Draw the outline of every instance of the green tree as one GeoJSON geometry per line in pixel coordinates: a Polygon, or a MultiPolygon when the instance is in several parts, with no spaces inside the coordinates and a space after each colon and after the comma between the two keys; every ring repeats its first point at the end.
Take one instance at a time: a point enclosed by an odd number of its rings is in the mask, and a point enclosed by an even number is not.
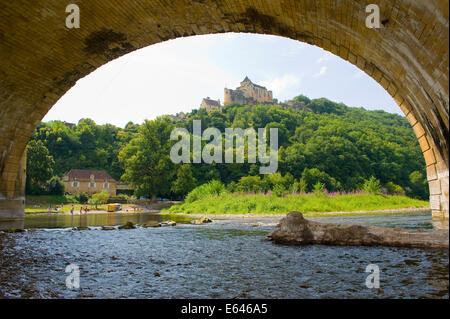
{"type": "Polygon", "coordinates": [[[121,178],[126,181],[135,189],[138,196],[149,196],[154,200],[158,194],[165,194],[169,192],[170,186],[169,182],[173,175],[174,164],[169,157],[170,149],[173,143],[170,139],[170,134],[174,126],[170,118],[166,116],[150,121],[146,120],[142,126],[140,126],[138,136],[130,141],[122,150],[119,155],[119,159],[125,168],[125,172],[121,178]]]}
{"type": "Polygon", "coordinates": [[[259,176],[245,176],[240,178],[236,186],[236,190],[240,192],[245,192],[249,193],[251,192],[255,193],[265,191],[265,187],[264,183],[259,176]]]}
{"type": "Polygon", "coordinates": [[[173,183],[171,189],[174,193],[179,195],[183,197],[193,189],[195,188],[196,184],[196,180],[193,176],[193,172],[192,167],[190,164],[184,164],[180,166],[179,167],[176,174],[177,178],[176,179],[173,183]]]}
{"type": "Polygon", "coordinates": [[[429,197],[429,191],[428,182],[421,172],[417,171],[413,171],[409,176],[410,186],[410,190],[408,193],[409,196],[420,199],[428,199],[429,197]]]}
{"type": "Polygon", "coordinates": [[[101,191],[103,192],[93,194],[89,202],[94,205],[95,205],[96,210],[98,205],[106,204],[109,198],[109,193],[105,190],[101,191]]]}
{"type": "Polygon", "coordinates": [[[53,195],[64,195],[65,190],[65,186],[63,182],[60,177],[56,176],[54,176],[49,180],[47,182],[47,186],[46,186],[48,194],[53,195]]]}
{"type": "Polygon", "coordinates": [[[54,161],[48,150],[40,140],[36,141],[31,139],[27,146],[27,165],[26,188],[26,192],[29,194],[44,194],[46,191],[46,187],[47,181],[53,176],[53,171],[54,161]]]}

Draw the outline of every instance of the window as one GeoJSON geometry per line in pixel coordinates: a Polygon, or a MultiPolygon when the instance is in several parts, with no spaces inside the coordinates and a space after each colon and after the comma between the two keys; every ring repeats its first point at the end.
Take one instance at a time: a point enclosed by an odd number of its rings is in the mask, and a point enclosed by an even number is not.
{"type": "Polygon", "coordinates": [[[96,187],[96,183],[94,183],[90,182],[89,184],[89,188],[95,188],[96,187]]]}
{"type": "Polygon", "coordinates": [[[73,181],[72,183],[72,187],[76,187],[74,188],[79,187],[79,183],[77,181],[73,181]]]}
{"type": "Polygon", "coordinates": [[[104,183],[103,186],[104,189],[109,189],[109,183],[104,183]]]}

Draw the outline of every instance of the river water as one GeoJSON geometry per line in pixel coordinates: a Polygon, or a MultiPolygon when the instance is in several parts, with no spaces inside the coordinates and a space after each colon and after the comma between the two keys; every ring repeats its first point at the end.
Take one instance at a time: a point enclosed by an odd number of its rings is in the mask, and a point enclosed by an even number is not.
{"type": "MultiPolygon", "coordinates": [[[[261,218],[256,220],[220,220],[204,225],[191,225],[188,218],[178,217],[176,227],[142,228],[126,230],[101,230],[101,225],[119,225],[129,220],[140,224],[148,220],[161,221],[168,217],[151,214],[121,214],[113,213],[82,216],[58,216],[43,214],[25,217],[25,233],[0,233],[0,297],[7,298],[449,298],[449,250],[430,249],[373,247],[305,246],[301,247],[277,245],[263,240],[274,228],[277,220],[261,218]],[[80,289],[70,289],[66,287],[66,268],[70,263],[79,266],[80,289]],[[368,264],[376,264],[380,270],[380,288],[367,288],[365,282],[368,275],[365,271],[368,264]],[[72,230],[73,226],[81,228],[91,226],[85,230],[72,230]]],[[[432,229],[430,211],[410,214],[315,218],[314,220],[339,223],[354,223],[414,229],[432,229]]]]}

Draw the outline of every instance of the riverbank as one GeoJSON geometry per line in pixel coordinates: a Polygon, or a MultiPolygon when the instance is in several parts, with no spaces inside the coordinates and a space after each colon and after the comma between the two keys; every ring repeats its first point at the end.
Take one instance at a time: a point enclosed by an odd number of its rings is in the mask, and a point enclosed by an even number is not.
{"type": "Polygon", "coordinates": [[[242,215],[248,216],[255,215],[260,217],[264,215],[273,217],[278,216],[283,216],[292,211],[299,211],[308,216],[335,216],[356,215],[386,213],[398,213],[425,210],[429,210],[429,203],[425,201],[414,199],[404,196],[360,193],[354,194],[292,194],[282,197],[278,197],[273,195],[255,194],[232,194],[226,193],[219,195],[211,195],[195,201],[182,203],[174,205],[167,209],[163,209],[162,212],[173,213],[179,213],[191,215],[233,216],[242,215]]]}
{"type": "MultiPolygon", "coordinates": [[[[44,195],[40,196],[26,196],[25,214],[37,214],[48,213],[49,207],[51,208],[51,214],[69,214],[73,206],[74,214],[86,214],[85,210],[87,207],[88,213],[107,213],[107,205],[103,204],[97,205],[93,204],[72,202],[68,201],[66,196],[52,195],[44,195]]],[[[169,202],[163,201],[142,205],[142,204],[134,202],[121,204],[122,206],[122,210],[116,212],[125,213],[154,212],[159,212],[161,209],[169,207],[176,202],[169,202]]]]}
{"type": "MultiPolygon", "coordinates": [[[[378,210],[358,211],[339,211],[329,212],[315,213],[311,212],[302,214],[306,217],[332,217],[373,215],[396,214],[405,214],[430,210],[430,206],[426,206],[422,207],[401,208],[397,209],[382,209],[378,210]]],[[[194,218],[199,218],[205,216],[210,218],[223,219],[245,219],[268,218],[281,218],[285,217],[288,213],[280,214],[249,213],[245,214],[235,214],[231,213],[227,214],[218,214],[182,213],[175,213],[167,211],[162,211],[157,214],[164,215],[185,215],[194,218]]]]}

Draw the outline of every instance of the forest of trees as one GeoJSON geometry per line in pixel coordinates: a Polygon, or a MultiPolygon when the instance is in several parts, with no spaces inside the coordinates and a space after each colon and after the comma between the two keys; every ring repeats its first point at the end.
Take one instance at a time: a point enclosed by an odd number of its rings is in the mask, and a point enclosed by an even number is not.
{"type": "Polygon", "coordinates": [[[354,108],[322,98],[311,100],[301,94],[294,100],[304,103],[308,111],[269,105],[254,105],[250,106],[235,104],[224,107],[222,112],[214,111],[208,115],[204,109],[194,110],[183,120],[174,121],[167,115],[138,125],[130,122],[122,129],[109,124],[99,125],[89,119],[83,119],[71,128],[58,121],[39,124],[28,146],[28,157],[27,192],[35,194],[62,191],[57,186],[59,177],[72,168],[85,169],[105,169],[116,179],[120,179],[134,187],[136,196],[182,197],[195,187],[212,180],[219,180],[231,190],[246,191],[263,191],[276,186],[272,180],[280,179],[279,185],[285,185],[286,189],[294,188],[310,192],[318,181],[331,191],[354,191],[374,176],[389,192],[404,193],[410,196],[425,199],[429,198],[425,172],[425,162],[416,138],[407,120],[402,116],[381,111],[368,111],[362,108],[354,108]],[[170,141],[170,132],[176,127],[186,128],[192,133],[192,120],[202,120],[202,128],[216,127],[223,133],[225,128],[279,128],[279,166],[277,175],[259,177],[259,164],[216,164],[173,164],[169,156],[171,147],[176,141],[170,141]],[[41,164],[44,157],[47,164],[41,164]]]}

